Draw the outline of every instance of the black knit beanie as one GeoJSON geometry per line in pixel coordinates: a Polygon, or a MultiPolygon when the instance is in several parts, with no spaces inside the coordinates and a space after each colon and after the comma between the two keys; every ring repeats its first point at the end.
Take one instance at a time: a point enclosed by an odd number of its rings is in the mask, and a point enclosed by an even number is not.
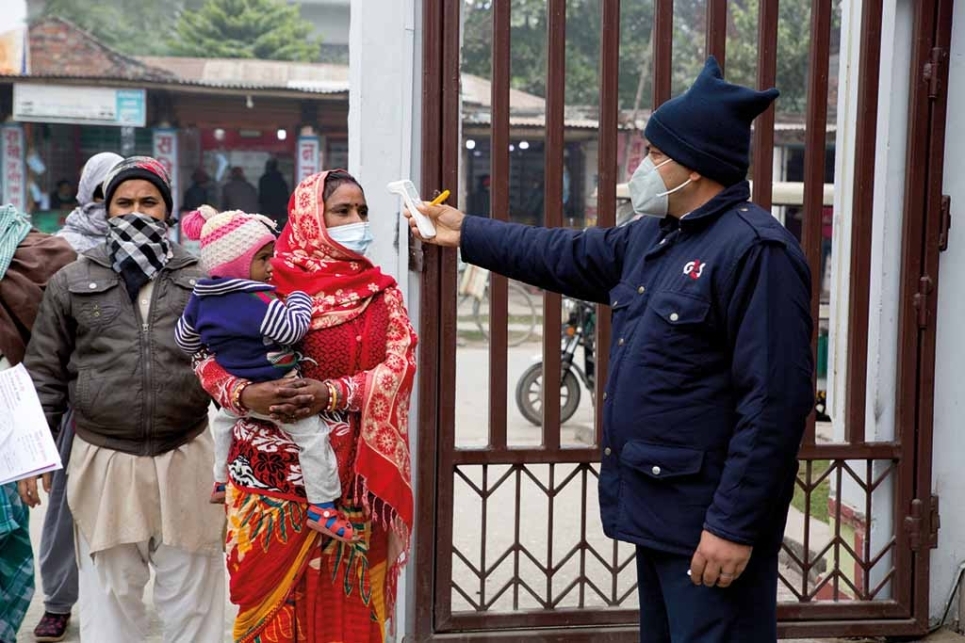
{"type": "Polygon", "coordinates": [[[726,187],[745,179],[748,171],[751,122],[779,96],[779,91],[773,88],[762,92],[738,85],[727,83],[715,58],[711,56],[707,60],[703,69],[690,89],[660,106],[651,116],[645,128],[646,139],[670,158],[687,168],[720,183],[726,187]]]}
{"type": "Polygon", "coordinates": [[[169,217],[173,211],[173,202],[169,174],[162,164],[152,157],[140,156],[134,156],[122,160],[112,169],[103,182],[106,206],[109,210],[112,198],[117,188],[124,182],[134,179],[142,179],[148,181],[157,187],[166,206],[169,217]]]}

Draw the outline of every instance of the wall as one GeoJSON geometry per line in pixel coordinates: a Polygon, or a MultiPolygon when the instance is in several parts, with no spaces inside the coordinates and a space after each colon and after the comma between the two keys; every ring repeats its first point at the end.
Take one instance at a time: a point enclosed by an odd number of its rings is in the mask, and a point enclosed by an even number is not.
{"type": "Polygon", "coordinates": [[[149,67],[132,58],[122,55],[94,39],[91,35],[56,17],[47,17],[39,20],[31,25],[29,30],[30,46],[30,74],[76,77],[121,78],[135,78],[143,80],[165,80],[173,77],[169,72],[149,67]]]}
{"type": "Polygon", "coordinates": [[[344,51],[348,46],[350,29],[349,25],[350,9],[351,3],[347,0],[302,0],[298,3],[302,18],[312,23],[315,35],[322,39],[323,57],[328,62],[343,62],[344,51]]]}
{"type": "Polygon", "coordinates": [[[965,454],[965,433],[962,420],[965,415],[965,401],[962,394],[962,366],[965,362],[965,340],[960,330],[965,316],[965,219],[962,215],[965,198],[965,148],[961,145],[965,137],[965,1],[955,2],[949,74],[943,193],[951,196],[953,223],[950,233],[948,250],[941,255],[939,275],[935,393],[933,481],[935,492],[941,495],[941,529],[939,535],[939,549],[931,554],[931,614],[939,617],[959,565],[965,558],[965,512],[959,499],[965,494],[965,470],[962,465],[965,454]]]}

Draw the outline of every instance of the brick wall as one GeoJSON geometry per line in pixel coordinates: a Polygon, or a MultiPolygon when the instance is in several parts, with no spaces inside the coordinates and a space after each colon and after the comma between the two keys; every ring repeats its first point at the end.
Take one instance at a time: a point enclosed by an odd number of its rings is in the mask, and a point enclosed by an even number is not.
{"type": "Polygon", "coordinates": [[[173,77],[170,73],[145,65],[110,48],[68,21],[55,17],[47,17],[32,23],[29,30],[30,50],[30,67],[31,75],[45,76],[92,77],[106,77],[145,80],[164,80],[173,77]]]}

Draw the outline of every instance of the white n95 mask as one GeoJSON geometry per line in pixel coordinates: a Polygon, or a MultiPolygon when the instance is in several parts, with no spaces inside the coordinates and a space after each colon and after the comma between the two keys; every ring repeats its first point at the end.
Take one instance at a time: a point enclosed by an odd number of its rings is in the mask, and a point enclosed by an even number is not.
{"type": "Polygon", "coordinates": [[[684,187],[691,182],[691,178],[673,189],[668,190],[657,168],[674,161],[669,158],[656,166],[648,154],[640,164],[629,181],[629,191],[634,212],[645,215],[662,218],[668,214],[669,201],[668,196],[684,187]]]}

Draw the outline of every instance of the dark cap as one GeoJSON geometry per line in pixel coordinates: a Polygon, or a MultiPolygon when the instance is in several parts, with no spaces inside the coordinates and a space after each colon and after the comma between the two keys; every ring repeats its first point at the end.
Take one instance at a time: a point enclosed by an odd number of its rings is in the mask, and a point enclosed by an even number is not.
{"type": "Polygon", "coordinates": [[[769,107],[780,94],[776,88],[760,91],[726,82],[715,58],[711,55],[694,83],[685,93],[664,103],[651,116],[645,128],[645,138],[671,159],[686,167],[727,187],[745,179],[748,171],[751,127],[752,121],[769,107]]]}

